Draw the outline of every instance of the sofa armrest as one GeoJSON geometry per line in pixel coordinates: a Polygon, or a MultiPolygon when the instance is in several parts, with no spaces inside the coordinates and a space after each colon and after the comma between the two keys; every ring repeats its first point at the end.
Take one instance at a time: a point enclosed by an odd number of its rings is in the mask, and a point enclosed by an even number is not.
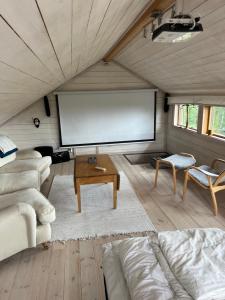
{"type": "Polygon", "coordinates": [[[37,151],[29,149],[25,150],[21,150],[17,151],[16,155],[16,159],[19,160],[29,159],[40,158],[43,156],[37,151]]]}
{"type": "Polygon", "coordinates": [[[39,189],[40,187],[40,179],[38,171],[34,170],[29,170],[31,171],[27,171],[16,173],[6,173],[0,174],[0,195],[14,192],[25,189],[32,188],[39,189]]]}
{"type": "Polygon", "coordinates": [[[37,226],[36,215],[34,209],[29,204],[23,203],[19,203],[6,208],[0,211],[0,239],[1,243],[0,252],[0,261],[18,252],[27,248],[36,246],[36,230],[37,226]]]}

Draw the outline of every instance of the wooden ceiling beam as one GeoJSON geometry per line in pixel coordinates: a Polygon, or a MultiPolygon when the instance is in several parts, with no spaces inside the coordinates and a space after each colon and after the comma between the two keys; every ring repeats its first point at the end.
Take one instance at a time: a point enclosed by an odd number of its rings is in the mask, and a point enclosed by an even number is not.
{"type": "Polygon", "coordinates": [[[131,27],[125,34],[112,48],[106,55],[103,59],[103,61],[108,62],[109,62],[124,48],[139,34],[144,27],[151,23],[154,19],[154,17],[152,17],[152,13],[158,11],[164,12],[174,5],[176,1],[174,0],[157,0],[153,1],[150,1],[150,2],[148,6],[140,16],[131,27]]]}

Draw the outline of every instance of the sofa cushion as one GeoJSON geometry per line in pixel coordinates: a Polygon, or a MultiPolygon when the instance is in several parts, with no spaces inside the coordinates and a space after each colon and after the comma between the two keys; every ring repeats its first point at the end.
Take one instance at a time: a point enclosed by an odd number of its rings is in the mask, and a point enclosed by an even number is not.
{"type": "Polygon", "coordinates": [[[10,155],[3,158],[0,158],[0,170],[1,168],[1,167],[15,160],[16,158],[16,153],[14,153],[10,155]]]}
{"type": "Polygon", "coordinates": [[[39,152],[31,149],[23,149],[25,150],[21,150],[17,151],[16,155],[16,159],[21,160],[28,159],[41,158],[42,156],[39,152]]]}
{"type": "Polygon", "coordinates": [[[23,190],[8,194],[0,195],[0,209],[13,205],[20,202],[24,202],[30,204],[34,209],[37,215],[38,220],[41,224],[45,224],[53,222],[55,219],[55,209],[47,199],[39,192],[35,189],[32,188],[30,189],[23,190]]]}
{"type": "Polygon", "coordinates": [[[46,168],[50,167],[51,163],[51,157],[46,156],[46,157],[32,159],[20,160],[14,160],[14,161],[7,164],[0,168],[0,173],[9,173],[13,172],[14,173],[19,172],[32,170],[36,170],[39,172],[43,172],[46,168]]]}
{"type": "Polygon", "coordinates": [[[39,189],[40,185],[40,178],[39,173],[35,170],[29,170],[31,171],[27,171],[16,173],[0,173],[0,195],[15,192],[21,190],[30,188],[34,188],[39,189]]]}

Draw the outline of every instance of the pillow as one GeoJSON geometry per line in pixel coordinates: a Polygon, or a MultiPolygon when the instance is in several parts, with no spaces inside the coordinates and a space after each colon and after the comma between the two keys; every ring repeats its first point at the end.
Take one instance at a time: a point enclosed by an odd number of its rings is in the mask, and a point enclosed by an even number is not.
{"type": "Polygon", "coordinates": [[[0,136],[0,158],[3,158],[8,156],[14,153],[18,150],[16,146],[7,136],[1,135],[0,136]]]}

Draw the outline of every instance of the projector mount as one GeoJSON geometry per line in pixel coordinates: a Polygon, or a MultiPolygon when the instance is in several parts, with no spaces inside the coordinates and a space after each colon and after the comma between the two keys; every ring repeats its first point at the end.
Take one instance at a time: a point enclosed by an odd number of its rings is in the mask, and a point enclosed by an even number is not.
{"type": "Polygon", "coordinates": [[[196,35],[203,30],[202,26],[199,22],[201,17],[194,17],[190,14],[180,12],[176,15],[176,9],[174,5],[171,9],[171,16],[168,16],[167,12],[157,11],[153,12],[150,16],[154,19],[152,23],[151,28],[144,28],[144,37],[146,38],[151,37],[152,41],[157,42],[179,42],[187,40],[196,35]],[[165,18],[164,15],[167,15],[165,18]]]}

